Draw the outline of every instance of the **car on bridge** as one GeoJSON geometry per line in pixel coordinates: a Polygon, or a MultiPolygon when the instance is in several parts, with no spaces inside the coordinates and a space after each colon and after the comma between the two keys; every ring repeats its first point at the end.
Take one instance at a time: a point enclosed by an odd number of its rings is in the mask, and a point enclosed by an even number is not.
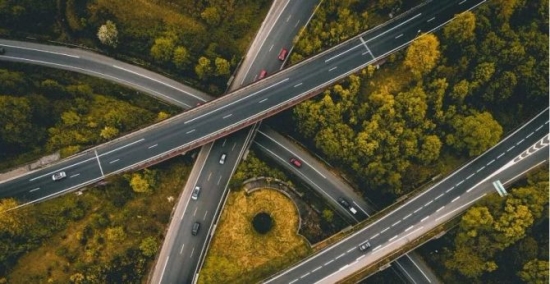
{"type": "Polygon", "coordinates": [[[199,186],[195,186],[194,190],[193,191],[191,196],[192,200],[197,200],[199,196],[201,188],[199,186]]]}
{"type": "Polygon", "coordinates": [[[359,247],[358,247],[361,252],[365,252],[367,250],[371,247],[370,243],[367,241],[359,245],[359,247]]]}
{"type": "Polygon", "coordinates": [[[52,176],[52,180],[55,181],[56,181],[66,178],[66,173],[63,171],[59,171],[61,172],[54,173],[52,176]]]}

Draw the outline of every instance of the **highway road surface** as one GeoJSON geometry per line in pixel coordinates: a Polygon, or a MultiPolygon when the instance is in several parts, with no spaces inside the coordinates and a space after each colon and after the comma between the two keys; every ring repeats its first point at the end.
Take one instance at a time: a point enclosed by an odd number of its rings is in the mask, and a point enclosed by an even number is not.
{"type": "Polygon", "coordinates": [[[498,179],[504,184],[509,186],[511,182],[531,169],[548,161],[549,132],[548,127],[549,119],[548,107],[534,118],[512,133],[486,152],[468,163],[432,187],[413,197],[397,208],[389,212],[356,233],[285,271],[269,279],[264,283],[333,283],[354,273],[362,268],[383,258],[440,224],[459,214],[487,194],[495,191],[492,182],[498,179]],[[372,248],[365,253],[358,250],[358,246],[368,240],[372,248]]]}
{"type": "MultiPolygon", "coordinates": [[[[473,8],[480,3],[468,0],[464,2],[448,1],[430,2],[403,17],[369,31],[336,47],[303,62],[230,94],[155,125],[86,151],[60,163],[0,184],[0,197],[13,196],[23,201],[32,200],[39,201],[98,181],[109,175],[148,165],[200,146],[244,127],[297,103],[340,78],[354,72],[385,55],[410,43],[418,34],[419,29],[427,31],[437,28],[461,11],[473,8]],[[69,178],[55,182],[51,181],[51,174],[64,170],[69,178]]],[[[1,59],[16,60],[21,57],[39,59],[42,53],[32,49],[22,49],[2,44],[7,51],[1,59]]],[[[69,61],[78,61],[79,59],[55,53],[53,57],[60,56],[69,61]]]]}

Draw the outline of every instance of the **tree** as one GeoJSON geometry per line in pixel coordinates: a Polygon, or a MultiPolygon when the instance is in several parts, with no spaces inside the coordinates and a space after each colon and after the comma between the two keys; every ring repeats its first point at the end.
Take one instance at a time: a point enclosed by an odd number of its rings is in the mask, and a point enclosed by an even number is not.
{"type": "Polygon", "coordinates": [[[115,137],[119,134],[119,130],[117,128],[108,126],[105,126],[101,131],[100,135],[103,139],[108,140],[109,140],[115,137]]]}
{"type": "Polygon", "coordinates": [[[219,11],[217,7],[214,7],[210,6],[212,7],[207,7],[201,14],[201,18],[206,21],[207,24],[211,26],[218,26],[221,21],[221,16],[219,11]]]}
{"type": "Polygon", "coordinates": [[[410,70],[412,74],[418,78],[432,70],[436,65],[440,56],[439,41],[435,35],[431,34],[426,34],[414,40],[411,44],[407,49],[403,65],[410,70]]]}
{"type": "Polygon", "coordinates": [[[12,143],[22,145],[24,145],[33,138],[32,123],[32,110],[31,105],[26,97],[22,97],[0,96],[0,120],[0,141],[6,143],[12,143]]]}
{"type": "Polygon", "coordinates": [[[434,135],[427,135],[422,142],[420,151],[417,155],[417,157],[422,163],[426,165],[435,160],[439,157],[440,151],[442,144],[438,136],[434,135]]]}
{"type": "Polygon", "coordinates": [[[452,44],[464,43],[472,41],[474,39],[475,33],[476,19],[475,14],[470,11],[467,11],[460,14],[456,15],[454,19],[443,27],[443,34],[445,38],[452,41],[451,45],[452,44]]]}
{"type": "Polygon", "coordinates": [[[204,79],[212,74],[212,71],[211,60],[206,57],[203,56],[199,58],[198,63],[195,67],[195,72],[200,79],[204,79]]]}
{"type": "Polygon", "coordinates": [[[140,173],[134,173],[132,176],[130,183],[131,186],[134,191],[140,193],[150,193],[153,191],[152,190],[147,180],[145,178],[144,179],[140,173]]]}
{"type": "Polygon", "coordinates": [[[147,257],[151,257],[155,255],[158,249],[158,244],[155,238],[151,236],[150,236],[143,239],[140,244],[139,247],[143,255],[147,257]]]}
{"type": "Polygon", "coordinates": [[[332,222],[333,220],[334,212],[332,210],[328,209],[324,209],[322,212],[323,218],[328,222],[332,222]]]}
{"type": "Polygon", "coordinates": [[[495,120],[493,118],[491,114],[487,112],[480,113],[476,113],[465,117],[458,115],[452,120],[451,124],[454,129],[455,134],[449,134],[446,138],[448,144],[460,150],[466,150],[470,156],[475,156],[480,154],[498,142],[502,134],[503,130],[499,123],[495,120]]]}
{"type": "Polygon", "coordinates": [[[522,270],[517,274],[521,279],[527,283],[532,284],[541,284],[548,283],[549,273],[548,269],[549,265],[549,261],[543,260],[533,259],[525,264],[522,270]]]}
{"type": "Polygon", "coordinates": [[[216,69],[215,74],[216,76],[220,76],[229,75],[230,73],[230,64],[227,60],[223,58],[218,57],[215,59],[215,63],[216,69]]]}
{"type": "Polygon", "coordinates": [[[97,34],[98,38],[102,44],[115,48],[117,47],[118,43],[118,31],[115,24],[112,21],[108,20],[104,25],[100,26],[100,27],[97,34]]]}
{"type": "Polygon", "coordinates": [[[151,56],[156,60],[162,62],[166,62],[170,61],[174,52],[175,44],[174,45],[174,40],[170,37],[162,37],[155,39],[155,42],[150,51],[151,56]]]}
{"type": "Polygon", "coordinates": [[[175,48],[173,56],[173,62],[175,66],[181,69],[185,68],[190,62],[190,55],[188,51],[185,47],[181,46],[179,46],[175,48]]]}
{"type": "Polygon", "coordinates": [[[15,209],[19,204],[15,199],[11,198],[5,199],[0,199],[0,232],[6,232],[14,236],[19,234],[24,231],[27,227],[27,225],[32,225],[32,218],[29,213],[30,213],[29,209],[23,208],[15,209]]]}

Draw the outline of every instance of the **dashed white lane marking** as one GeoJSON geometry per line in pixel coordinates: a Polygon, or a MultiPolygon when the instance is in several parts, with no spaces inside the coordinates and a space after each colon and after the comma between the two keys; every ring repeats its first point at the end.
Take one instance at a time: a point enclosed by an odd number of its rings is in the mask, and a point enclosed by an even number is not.
{"type": "Polygon", "coordinates": [[[397,36],[394,38],[397,39],[403,36],[403,34],[401,34],[397,36]]]}
{"type": "Polygon", "coordinates": [[[209,182],[212,175],[212,172],[210,172],[207,178],[207,182],[208,180],[209,182]]]}
{"type": "Polygon", "coordinates": [[[412,229],[414,226],[411,226],[409,227],[404,231],[406,232],[412,229]]]}
{"type": "Polygon", "coordinates": [[[311,271],[313,273],[321,269],[323,267],[321,266],[320,266],[315,269],[311,271]]]}
{"type": "Polygon", "coordinates": [[[386,228],[379,233],[383,233],[390,229],[390,227],[388,227],[386,228]]]}
{"type": "Polygon", "coordinates": [[[462,1],[458,3],[460,5],[464,3],[465,2],[467,1],[465,0],[462,1]]]}
{"type": "Polygon", "coordinates": [[[77,173],[79,174],[75,174],[71,176],[69,177],[72,178],[79,176],[81,174],[77,173]]]}
{"type": "Polygon", "coordinates": [[[511,146],[507,151],[508,152],[512,150],[515,146],[511,146]]]}
{"type": "Polygon", "coordinates": [[[185,244],[182,244],[182,246],[180,250],[180,254],[182,254],[185,244]]]}
{"type": "Polygon", "coordinates": [[[346,253],[342,253],[342,254],[336,257],[335,260],[340,258],[344,256],[345,254],[346,253]]]}
{"type": "Polygon", "coordinates": [[[432,200],[428,202],[423,206],[426,207],[432,203],[433,203],[433,200],[432,200]]]}
{"type": "Polygon", "coordinates": [[[425,222],[424,221],[429,218],[429,216],[424,217],[426,218],[421,219],[420,223],[421,222],[425,222]]]}
{"type": "Polygon", "coordinates": [[[217,185],[219,185],[222,178],[222,176],[220,176],[217,182],[217,185]]]}
{"type": "Polygon", "coordinates": [[[444,194],[443,193],[439,195],[433,200],[436,200],[442,197],[444,194]]]}
{"type": "Polygon", "coordinates": [[[377,237],[378,237],[380,233],[378,233],[376,234],[369,239],[372,240],[377,237]]]}
{"type": "Polygon", "coordinates": [[[477,170],[476,173],[478,173],[486,167],[484,166],[483,166],[477,170]]]}
{"type": "Polygon", "coordinates": [[[497,159],[501,158],[505,153],[501,153],[498,157],[497,155],[497,159]]]}
{"type": "Polygon", "coordinates": [[[438,212],[444,209],[445,206],[444,206],[440,207],[440,208],[435,211],[438,212]]]}
{"type": "Polygon", "coordinates": [[[474,176],[476,174],[473,173],[467,177],[466,180],[467,180],[474,176]]]}
{"type": "Polygon", "coordinates": [[[457,186],[462,185],[460,184],[464,183],[464,180],[461,181],[455,185],[457,186]]]}
{"type": "Polygon", "coordinates": [[[302,85],[304,83],[299,83],[293,86],[295,87],[295,88],[302,85]]]}
{"type": "Polygon", "coordinates": [[[191,130],[186,132],[186,134],[189,134],[195,131],[195,129],[193,129],[191,130]]]}
{"type": "Polygon", "coordinates": [[[297,27],[300,22],[300,21],[301,20],[297,21],[294,27],[297,27]]]}
{"type": "Polygon", "coordinates": [[[38,190],[41,188],[35,188],[33,189],[32,189],[28,192],[33,192],[38,190]]]}
{"type": "Polygon", "coordinates": [[[158,146],[158,144],[154,144],[154,145],[148,147],[148,149],[151,149],[158,146]]]}
{"type": "Polygon", "coordinates": [[[537,128],[536,129],[535,131],[538,131],[544,126],[542,125],[537,128]]]}
{"type": "Polygon", "coordinates": [[[525,137],[526,138],[528,138],[534,134],[534,132],[532,132],[525,137]]]}
{"type": "Polygon", "coordinates": [[[297,279],[292,280],[294,281],[289,282],[289,284],[292,284],[296,282],[297,281],[299,280],[297,279]]]}
{"type": "Polygon", "coordinates": [[[389,242],[391,242],[397,238],[398,236],[399,235],[395,235],[395,236],[389,239],[389,242]]]}
{"type": "Polygon", "coordinates": [[[452,203],[459,199],[461,197],[459,196],[455,198],[450,202],[452,203]]]}
{"type": "Polygon", "coordinates": [[[338,68],[337,67],[337,66],[333,67],[328,70],[330,72],[338,68]]]}
{"type": "Polygon", "coordinates": [[[433,17],[428,20],[426,21],[429,22],[430,22],[434,20],[436,18],[434,17],[433,17]]]}
{"type": "Polygon", "coordinates": [[[419,207],[419,208],[412,212],[415,213],[415,214],[420,211],[423,207],[419,207]]]}
{"type": "Polygon", "coordinates": [[[271,45],[269,49],[270,52],[273,48],[274,46],[275,45],[271,45]]]}
{"type": "Polygon", "coordinates": [[[398,221],[391,225],[393,226],[391,227],[395,226],[401,222],[401,220],[398,221]]]}
{"type": "Polygon", "coordinates": [[[403,221],[404,220],[410,217],[411,216],[413,215],[411,214],[406,215],[408,216],[403,217],[403,221]]]}
{"type": "Polygon", "coordinates": [[[228,118],[232,116],[232,114],[229,114],[225,116],[224,115],[222,119],[224,119],[228,118]]]}
{"type": "Polygon", "coordinates": [[[494,161],[495,163],[495,159],[491,160],[488,164],[487,162],[487,166],[493,163],[494,161]]]}
{"type": "Polygon", "coordinates": [[[259,103],[263,103],[263,102],[267,101],[267,98],[260,100],[259,103]]]}
{"type": "Polygon", "coordinates": [[[193,247],[191,254],[190,253],[190,258],[191,258],[194,252],[194,248],[193,247]]]}
{"type": "Polygon", "coordinates": [[[117,162],[121,159],[117,159],[115,160],[108,162],[111,164],[112,164],[117,162]]]}
{"type": "Polygon", "coordinates": [[[333,262],[335,260],[331,260],[327,262],[323,265],[326,266],[333,262]]]}
{"type": "Polygon", "coordinates": [[[523,139],[518,142],[515,144],[517,145],[521,144],[525,139],[523,139]]]}
{"type": "Polygon", "coordinates": [[[454,189],[454,186],[449,189],[444,192],[447,193],[448,193],[454,189]]]}
{"type": "Polygon", "coordinates": [[[348,250],[347,253],[349,253],[353,251],[354,250],[356,249],[354,248],[352,248],[348,250]]]}
{"type": "Polygon", "coordinates": [[[205,220],[208,212],[207,210],[204,215],[203,220],[205,220]]]}

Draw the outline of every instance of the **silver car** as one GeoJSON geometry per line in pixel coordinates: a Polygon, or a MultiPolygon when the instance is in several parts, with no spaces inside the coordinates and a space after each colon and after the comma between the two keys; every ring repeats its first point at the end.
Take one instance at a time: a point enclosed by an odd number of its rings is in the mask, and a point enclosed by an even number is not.
{"type": "Polygon", "coordinates": [[[54,173],[52,176],[52,180],[55,181],[60,180],[66,178],[66,173],[63,171],[59,171],[61,172],[54,173]]]}
{"type": "Polygon", "coordinates": [[[197,200],[199,196],[200,192],[200,188],[199,186],[195,186],[194,190],[193,190],[191,198],[194,200],[197,200]]]}

